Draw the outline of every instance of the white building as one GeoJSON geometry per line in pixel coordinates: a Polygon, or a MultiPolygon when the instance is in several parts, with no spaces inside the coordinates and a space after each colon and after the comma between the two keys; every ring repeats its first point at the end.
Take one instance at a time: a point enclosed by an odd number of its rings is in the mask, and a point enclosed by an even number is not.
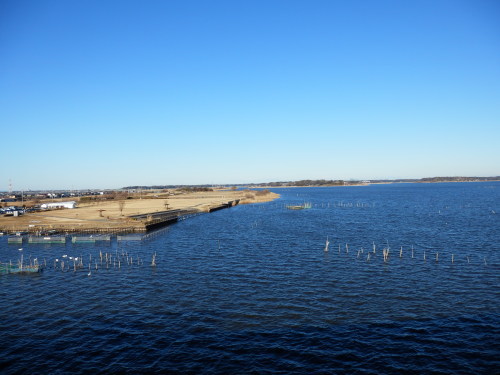
{"type": "Polygon", "coordinates": [[[77,204],[76,201],[69,201],[65,202],[59,202],[47,203],[41,204],[41,208],[44,209],[66,208],[70,208],[71,209],[76,208],[77,204]]]}

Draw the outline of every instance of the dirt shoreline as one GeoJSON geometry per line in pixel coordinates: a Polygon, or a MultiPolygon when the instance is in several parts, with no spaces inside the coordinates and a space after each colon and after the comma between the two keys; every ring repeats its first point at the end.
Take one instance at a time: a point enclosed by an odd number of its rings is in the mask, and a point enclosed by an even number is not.
{"type": "Polygon", "coordinates": [[[253,190],[217,190],[215,191],[191,192],[180,192],[174,191],[171,195],[151,193],[140,198],[84,201],[78,203],[78,207],[73,209],[61,209],[29,213],[16,217],[0,217],[0,232],[6,233],[25,232],[34,233],[51,231],[64,232],[118,232],[122,230],[142,232],[147,229],[148,219],[134,219],[129,216],[136,215],[150,215],[171,210],[191,210],[202,213],[230,202],[237,202],[241,204],[251,204],[271,201],[277,199],[281,195],[271,192],[261,192],[253,190]]]}

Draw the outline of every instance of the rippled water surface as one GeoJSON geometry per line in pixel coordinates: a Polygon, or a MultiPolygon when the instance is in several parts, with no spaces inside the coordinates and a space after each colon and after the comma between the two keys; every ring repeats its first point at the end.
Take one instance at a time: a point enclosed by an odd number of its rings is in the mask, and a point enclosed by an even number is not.
{"type": "MultiPolygon", "coordinates": [[[[283,198],[269,203],[235,207],[186,219],[146,240],[92,244],[23,244],[24,257],[46,261],[45,272],[32,276],[0,275],[0,372],[5,373],[249,373],[485,373],[500,373],[500,298],[500,183],[398,184],[361,187],[275,189],[283,198]],[[84,258],[84,269],[60,271],[62,255],[84,258]],[[115,262],[100,264],[100,254],[121,255],[120,269],[115,262]],[[285,204],[313,203],[311,209],[298,211],[286,210],[285,204]],[[150,266],[153,253],[157,252],[157,267],[150,266]],[[390,249],[387,263],[383,259],[383,248],[390,249]],[[324,252],[327,235],[330,242],[328,251],[324,252]],[[90,277],[88,264],[92,256],[90,277]]],[[[4,237],[0,239],[0,261],[17,260],[21,252],[4,237]]]]}

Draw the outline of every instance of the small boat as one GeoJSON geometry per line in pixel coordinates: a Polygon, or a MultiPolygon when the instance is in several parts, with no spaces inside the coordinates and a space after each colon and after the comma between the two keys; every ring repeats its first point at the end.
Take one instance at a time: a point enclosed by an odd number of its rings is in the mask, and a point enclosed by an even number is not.
{"type": "Polygon", "coordinates": [[[302,205],[290,205],[286,206],[288,210],[289,209],[292,210],[297,210],[308,209],[312,207],[311,203],[305,203],[302,205]]]}

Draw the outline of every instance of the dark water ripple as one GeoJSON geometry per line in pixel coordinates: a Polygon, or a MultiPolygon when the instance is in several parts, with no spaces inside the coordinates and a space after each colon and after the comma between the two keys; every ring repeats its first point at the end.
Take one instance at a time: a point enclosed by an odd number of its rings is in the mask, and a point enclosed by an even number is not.
{"type": "MultiPolygon", "coordinates": [[[[499,374],[500,301],[499,211],[500,183],[470,183],[466,184],[408,185],[280,190],[283,199],[271,203],[237,207],[181,221],[161,235],[147,241],[104,244],[24,245],[24,255],[46,260],[49,267],[40,275],[24,276],[10,275],[0,276],[0,372],[9,374],[124,373],[259,373],[468,374],[499,374]],[[97,259],[100,251],[115,254],[124,252],[143,259],[143,264],[95,270],[87,277],[88,269],[65,273],[53,268],[54,260],[65,254],[97,259]],[[314,208],[298,212],[284,209],[282,205],[311,202],[314,208]],[[382,261],[382,247],[391,246],[389,262],[382,261]],[[159,257],[155,269],[149,265],[153,252],[159,257]],[[329,253],[323,251],[327,235],[331,243],[329,253]],[[374,243],[377,251],[366,258],[374,243]]],[[[18,259],[18,247],[0,238],[0,260],[18,259]]]]}

